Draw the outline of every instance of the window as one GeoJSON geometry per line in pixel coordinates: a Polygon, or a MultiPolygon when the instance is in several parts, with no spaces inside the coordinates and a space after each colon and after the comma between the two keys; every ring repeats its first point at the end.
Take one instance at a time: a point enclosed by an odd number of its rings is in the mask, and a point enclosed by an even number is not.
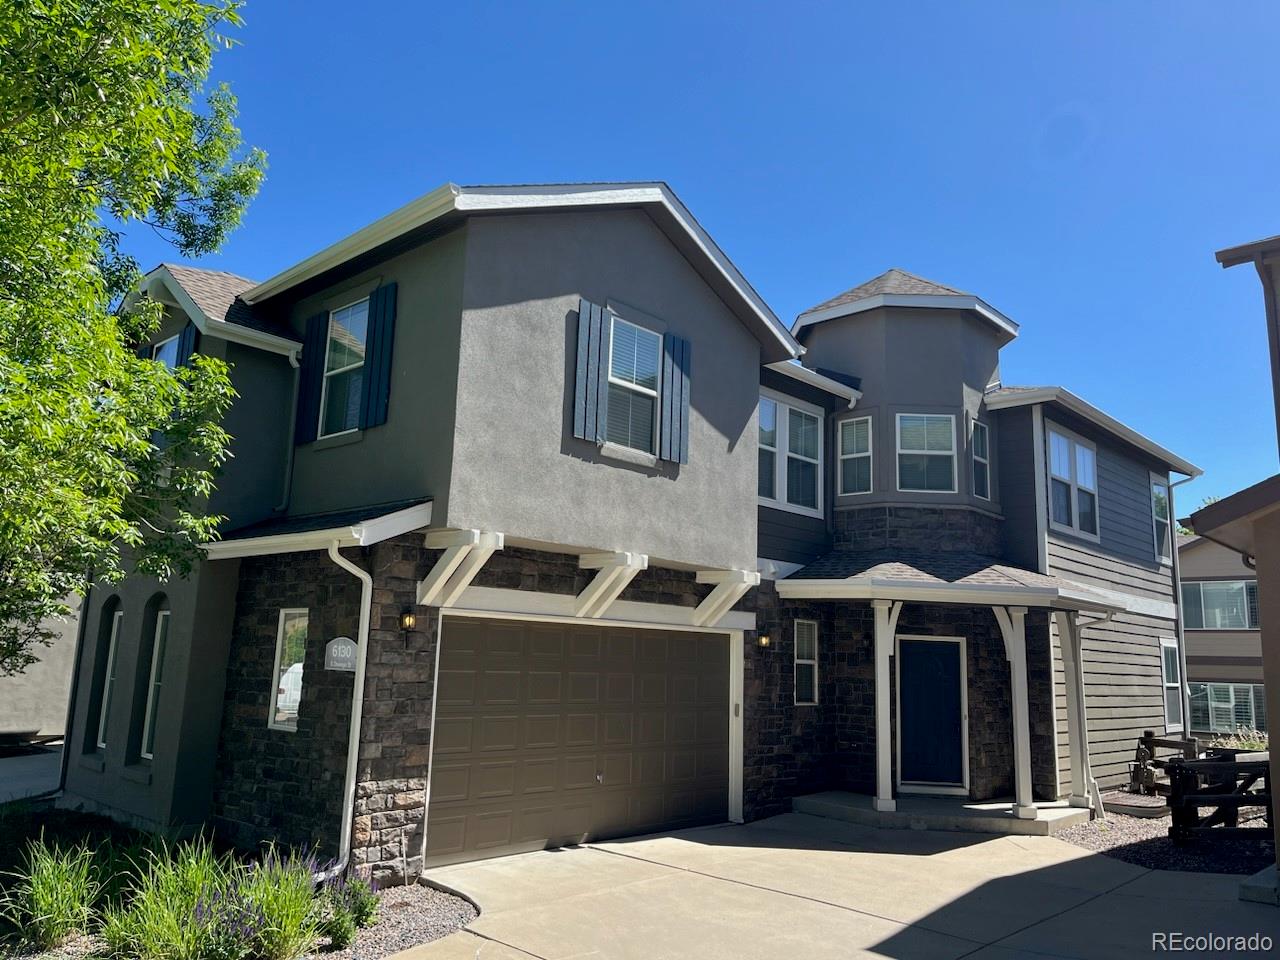
{"type": "Polygon", "coordinates": [[[777,396],[764,396],[759,403],[759,441],[760,445],[758,491],[761,502],[795,512],[821,517],[822,503],[821,487],[823,414],[819,409],[777,396]]]}
{"type": "Polygon", "coordinates": [[[1236,630],[1259,629],[1257,590],[1257,581],[1183,581],[1182,586],[1184,628],[1196,630],[1236,630]]]}
{"type": "Polygon", "coordinates": [[[1167,480],[1152,473],[1151,484],[1152,510],[1155,553],[1156,558],[1165,563],[1172,564],[1172,550],[1170,498],[1170,489],[1167,480]]]}
{"type": "Polygon", "coordinates": [[[813,621],[797,620],[794,625],[794,641],[795,701],[796,705],[813,705],[818,702],[817,683],[817,623],[813,621]]]}
{"type": "Polygon", "coordinates": [[[155,631],[152,645],[151,660],[144,719],[143,736],[140,754],[145,759],[153,759],[158,716],[159,702],[170,617],[170,610],[159,610],[156,615],[155,631]]]}
{"type": "Polygon", "coordinates": [[[871,418],[857,418],[840,422],[840,493],[844,495],[870,493],[872,488],[871,418]]]}
{"type": "Polygon", "coordinates": [[[1096,449],[1090,442],[1052,426],[1049,430],[1050,464],[1050,524],[1053,528],[1079,534],[1097,540],[1099,533],[1097,502],[1096,449]]]}
{"type": "Polygon", "coordinates": [[[107,646],[106,659],[96,740],[96,746],[100,749],[106,749],[108,724],[112,697],[116,678],[118,641],[124,612],[117,610],[111,616],[109,637],[107,646]]]}
{"type": "Polygon", "coordinates": [[[611,320],[611,329],[606,441],[651,454],[655,453],[660,361],[662,339],[660,335],[614,316],[611,320]]]}
{"type": "Polygon", "coordinates": [[[151,350],[151,358],[164,364],[168,369],[173,370],[178,366],[179,335],[175,335],[154,345],[151,350]]]}
{"type": "Polygon", "coordinates": [[[897,456],[898,490],[906,492],[956,492],[955,455],[955,418],[949,415],[897,414],[897,456]]]}
{"type": "Polygon", "coordinates": [[[778,404],[767,398],[761,398],[758,410],[759,429],[758,492],[759,497],[772,500],[776,498],[777,474],[777,424],[778,404]]]}
{"type": "Polygon", "coordinates": [[[1242,728],[1262,731],[1266,731],[1265,687],[1261,684],[1189,682],[1191,729],[1196,732],[1221,733],[1233,733],[1242,728]]]}
{"type": "Polygon", "coordinates": [[[1181,731],[1183,727],[1182,708],[1180,660],[1176,639],[1171,637],[1160,637],[1160,645],[1164,690],[1166,725],[1166,731],[1181,731]]]}
{"type": "Polygon", "coordinates": [[[972,438],[971,443],[973,466],[973,496],[986,500],[991,500],[990,485],[990,468],[989,435],[987,425],[975,420],[972,425],[972,438]]]}
{"type": "Polygon", "coordinates": [[[304,609],[282,609],[279,616],[272,691],[269,711],[268,726],[274,729],[296,731],[299,705],[302,691],[304,661],[308,629],[308,611],[304,609]]]}
{"type": "Polygon", "coordinates": [[[321,398],[319,436],[325,436],[355,430],[359,425],[363,388],[365,355],[368,332],[369,299],[364,299],[330,312],[321,398]]]}

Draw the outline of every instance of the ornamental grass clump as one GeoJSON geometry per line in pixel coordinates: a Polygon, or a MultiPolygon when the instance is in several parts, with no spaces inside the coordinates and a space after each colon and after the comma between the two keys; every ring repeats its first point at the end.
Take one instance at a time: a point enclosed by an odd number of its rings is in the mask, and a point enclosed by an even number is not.
{"type": "Polygon", "coordinates": [[[243,868],[235,890],[258,922],[252,945],[254,960],[290,960],[310,951],[320,939],[321,910],[315,894],[314,876],[316,869],[315,861],[294,856],[281,856],[274,847],[268,847],[265,856],[258,862],[243,868]]]}
{"type": "Polygon", "coordinates": [[[0,903],[0,916],[17,931],[25,942],[39,950],[46,950],[60,946],[73,936],[88,933],[92,921],[94,905],[98,898],[101,887],[93,854],[85,843],[65,850],[46,843],[42,837],[28,844],[22,869],[11,875],[13,880],[0,903]]]}

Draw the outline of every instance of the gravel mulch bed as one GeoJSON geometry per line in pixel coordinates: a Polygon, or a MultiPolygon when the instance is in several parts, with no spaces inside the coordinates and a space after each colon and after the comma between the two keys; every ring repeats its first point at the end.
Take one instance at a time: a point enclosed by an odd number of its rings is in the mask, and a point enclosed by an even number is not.
{"type": "MultiPolygon", "coordinates": [[[[1133,864],[1151,869],[1227,874],[1252,874],[1275,862],[1274,845],[1268,841],[1234,837],[1206,838],[1179,845],[1168,838],[1169,819],[1134,817],[1109,812],[1105,821],[1095,820],[1074,826],[1055,834],[1058,839],[1133,864]]],[[[1265,822],[1259,818],[1240,823],[1244,827],[1265,828],[1265,822]]]]}
{"type": "Polygon", "coordinates": [[[310,960],[376,960],[417,945],[441,938],[470,922],[478,913],[468,901],[422,884],[389,888],[378,893],[381,902],[377,921],[372,926],[360,930],[350,946],[342,950],[322,949],[308,956],[310,960]]]}

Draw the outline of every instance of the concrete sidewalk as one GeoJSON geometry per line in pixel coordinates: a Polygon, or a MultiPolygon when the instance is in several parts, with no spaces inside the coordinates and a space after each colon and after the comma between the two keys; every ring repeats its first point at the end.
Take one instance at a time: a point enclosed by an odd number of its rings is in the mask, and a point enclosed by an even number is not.
{"type": "Polygon", "coordinates": [[[57,790],[60,772],[61,748],[52,748],[42,752],[23,756],[0,758],[0,803],[42,795],[57,790]]]}
{"type": "Polygon", "coordinates": [[[428,879],[467,895],[482,909],[468,929],[398,955],[399,960],[626,958],[696,957],[705,960],[877,957],[1006,960],[1018,957],[1131,958],[1152,952],[1152,933],[1267,935],[1280,945],[1280,909],[1237,900],[1240,877],[1152,871],[1100,856],[1049,837],[1007,837],[875,829],[796,813],[742,826],[722,826],[451,866],[428,872],[428,879]]]}

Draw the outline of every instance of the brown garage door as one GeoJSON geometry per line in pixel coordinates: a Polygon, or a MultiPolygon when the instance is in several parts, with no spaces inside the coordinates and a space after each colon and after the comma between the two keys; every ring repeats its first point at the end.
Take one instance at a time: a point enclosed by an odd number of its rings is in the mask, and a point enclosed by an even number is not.
{"type": "Polygon", "coordinates": [[[428,861],[437,864],[723,820],[727,819],[729,650],[726,636],[588,626],[446,618],[443,630],[428,829],[428,861]]]}

